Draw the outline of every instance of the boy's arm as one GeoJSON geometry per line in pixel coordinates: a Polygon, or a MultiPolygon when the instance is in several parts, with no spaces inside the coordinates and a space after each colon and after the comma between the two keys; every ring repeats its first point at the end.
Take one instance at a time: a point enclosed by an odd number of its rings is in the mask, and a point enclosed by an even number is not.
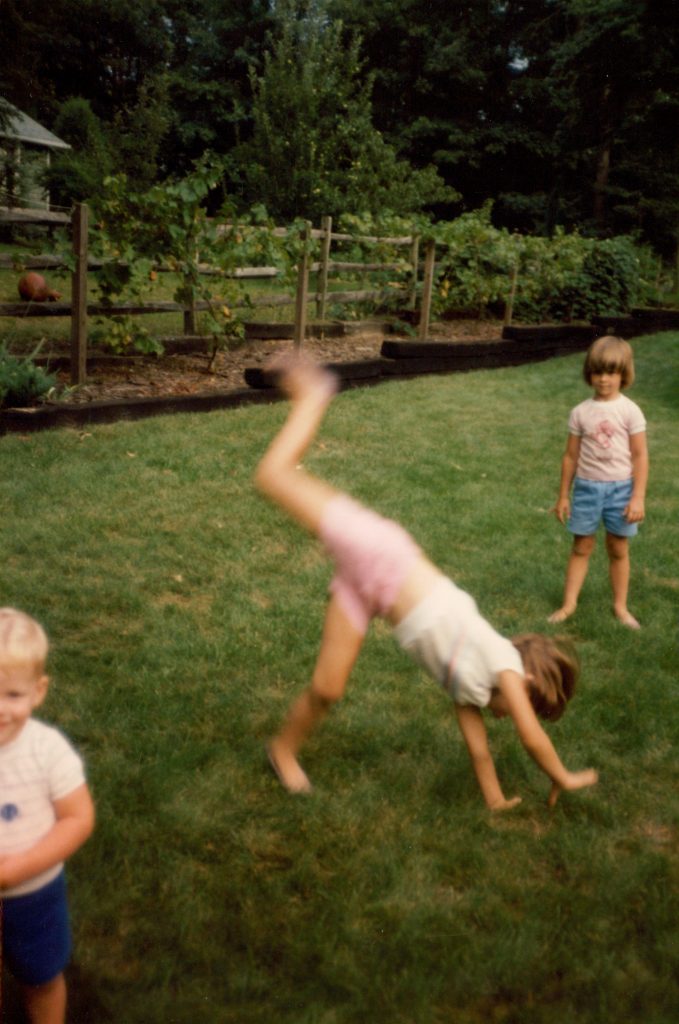
{"type": "Polygon", "coordinates": [[[554,806],[561,790],[574,790],[595,784],[598,780],[598,773],[592,769],[576,772],[568,771],[562,763],[551,741],[539,722],[527,694],[524,680],[515,671],[507,670],[499,674],[499,689],[505,698],[508,710],[523,746],[543,772],[551,779],[553,783],[548,802],[550,806],[554,806]]]}
{"type": "Polygon", "coordinates": [[[53,802],[57,820],[51,830],[32,847],[24,851],[0,857],[0,891],[20,884],[65,860],[75,852],[92,833],[95,817],[94,806],[87,785],[83,784],[66,796],[53,802]]]}
{"type": "Polygon", "coordinates": [[[630,436],[630,450],[632,461],[633,483],[633,489],[630,501],[624,513],[629,522],[642,522],[645,515],[645,497],[648,478],[648,471],[649,465],[646,435],[645,431],[641,431],[630,436]]]}
{"type": "Polygon", "coordinates": [[[492,810],[503,810],[511,808],[520,802],[520,797],[505,799],[498,780],[494,763],[488,745],[486,729],[480,710],[473,706],[462,706],[455,704],[456,712],[459,725],[468,750],[477,779],[487,806],[492,810]]]}
{"type": "Polygon", "coordinates": [[[575,474],[580,450],[581,438],[573,434],[569,434],[566,449],[562,458],[560,486],[558,499],[552,510],[562,524],[565,524],[570,512],[570,490],[575,474]]]}

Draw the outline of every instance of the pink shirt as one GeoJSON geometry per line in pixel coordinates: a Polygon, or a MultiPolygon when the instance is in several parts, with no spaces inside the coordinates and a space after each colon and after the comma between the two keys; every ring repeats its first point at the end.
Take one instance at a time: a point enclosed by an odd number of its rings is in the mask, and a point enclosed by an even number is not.
{"type": "Polygon", "coordinates": [[[629,436],[646,431],[646,421],[639,407],[623,394],[610,401],[601,401],[590,398],[582,402],[571,411],[568,428],[570,433],[581,438],[576,474],[579,478],[596,481],[615,481],[626,480],[632,477],[632,462],[629,436]]]}

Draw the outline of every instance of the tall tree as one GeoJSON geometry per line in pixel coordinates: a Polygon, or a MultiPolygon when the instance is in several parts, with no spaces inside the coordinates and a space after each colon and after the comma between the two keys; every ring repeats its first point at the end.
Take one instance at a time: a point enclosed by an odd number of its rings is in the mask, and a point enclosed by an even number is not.
{"type": "Polygon", "coordinates": [[[133,104],[147,75],[157,72],[169,55],[162,0],[137,0],[133,5],[123,0],[53,0],[48,4],[41,0],[3,0],[3,16],[0,20],[0,49],[3,54],[2,85],[8,99],[32,115],[47,119],[55,110],[58,103],[75,96],[85,97],[98,117],[110,122],[116,110],[125,104],[133,104]]]}
{"type": "Polygon", "coordinates": [[[504,153],[510,142],[506,127],[511,120],[511,37],[507,31],[512,4],[482,0],[461,3],[448,0],[376,0],[368,5],[359,0],[332,0],[331,10],[363,38],[363,54],[375,80],[374,97],[375,122],[392,144],[417,166],[434,161],[447,182],[462,193],[468,206],[479,206],[496,187],[504,153]]]}
{"type": "Polygon", "coordinates": [[[669,183],[679,175],[676,144],[668,131],[657,133],[658,126],[669,123],[679,101],[679,70],[676,56],[679,33],[676,17],[658,17],[663,6],[640,0],[543,0],[540,19],[534,15],[519,37],[523,64],[514,92],[537,136],[543,138],[540,166],[546,187],[546,224],[548,231],[558,222],[603,234],[641,228],[653,236],[658,228],[641,196],[656,193],[657,200],[677,192],[669,183]],[[660,162],[662,175],[656,173],[660,162]]]}
{"type": "Polygon", "coordinates": [[[168,172],[186,171],[206,150],[224,154],[247,138],[251,129],[250,111],[251,97],[249,81],[251,68],[261,69],[267,33],[273,25],[270,0],[162,0],[171,52],[168,80],[171,112],[170,131],[166,142],[164,159],[168,172]]]}
{"type": "Polygon", "coordinates": [[[260,74],[253,73],[253,134],[251,140],[234,153],[234,177],[238,177],[246,200],[263,202],[274,216],[287,219],[297,216],[315,217],[342,212],[376,212],[385,208],[394,213],[410,212],[447,197],[443,183],[432,168],[414,169],[388,145],[372,123],[371,76],[363,76],[357,37],[345,37],[342,22],[328,19],[325,3],[303,0],[278,0],[276,6],[277,28],[260,74]]]}

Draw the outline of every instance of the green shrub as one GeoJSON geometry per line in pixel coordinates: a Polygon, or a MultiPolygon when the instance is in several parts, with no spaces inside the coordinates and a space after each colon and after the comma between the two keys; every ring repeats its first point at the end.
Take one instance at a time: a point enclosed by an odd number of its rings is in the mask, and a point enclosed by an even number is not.
{"type": "Polygon", "coordinates": [[[38,350],[36,350],[30,356],[18,357],[10,353],[5,342],[0,347],[0,407],[21,406],[30,404],[50,390],[56,383],[56,378],[35,364],[33,360],[38,350]]]}
{"type": "Polygon", "coordinates": [[[492,205],[489,201],[480,209],[463,214],[454,221],[437,223],[433,231],[438,244],[433,308],[435,314],[467,309],[481,315],[507,303],[511,290],[512,276],[516,273],[514,316],[525,321],[590,319],[595,314],[625,314],[633,304],[651,301],[656,291],[657,257],[629,235],[600,240],[558,230],[552,237],[522,236],[494,227],[491,220],[492,205]]]}
{"type": "Polygon", "coordinates": [[[575,235],[557,237],[549,242],[555,244],[555,255],[562,271],[561,280],[557,283],[552,281],[549,288],[543,287],[547,282],[538,275],[534,279],[537,286],[537,305],[542,318],[564,320],[586,320],[595,315],[624,315],[632,305],[646,300],[650,294],[650,278],[652,271],[648,253],[631,238],[622,236],[604,240],[588,239],[575,235]],[[566,244],[571,248],[571,260],[564,263],[562,250],[566,244]]]}
{"type": "Polygon", "coordinates": [[[441,222],[436,225],[433,234],[438,244],[436,270],[436,284],[433,295],[433,309],[435,314],[466,309],[480,316],[494,303],[505,300],[509,291],[512,268],[518,257],[520,239],[503,229],[496,229],[491,222],[492,203],[488,202],[480,209],[463,214],[452,222],[441,222]]]}

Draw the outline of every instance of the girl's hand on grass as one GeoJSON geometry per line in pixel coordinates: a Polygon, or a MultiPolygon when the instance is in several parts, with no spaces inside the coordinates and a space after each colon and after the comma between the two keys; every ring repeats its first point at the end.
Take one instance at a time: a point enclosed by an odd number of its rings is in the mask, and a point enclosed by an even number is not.
{"type": "Polygon", "coordinates": [[[572,791],[594,785],[598,782],[598,772],[592,769],[588,769],[578,772],[572,772],[568,773],[565,781],[559,784],[553,783],[548,799],[548,807],[554,807],[562,790],[572,791]]]}
{"type": "Polygon", "coordinates": [[[523,798],[516,796],[509,799],[502,798],[499,802],[493,804],[490,808],[492,812],[504,811],[509,810],[521,803],[523,798]]]}

